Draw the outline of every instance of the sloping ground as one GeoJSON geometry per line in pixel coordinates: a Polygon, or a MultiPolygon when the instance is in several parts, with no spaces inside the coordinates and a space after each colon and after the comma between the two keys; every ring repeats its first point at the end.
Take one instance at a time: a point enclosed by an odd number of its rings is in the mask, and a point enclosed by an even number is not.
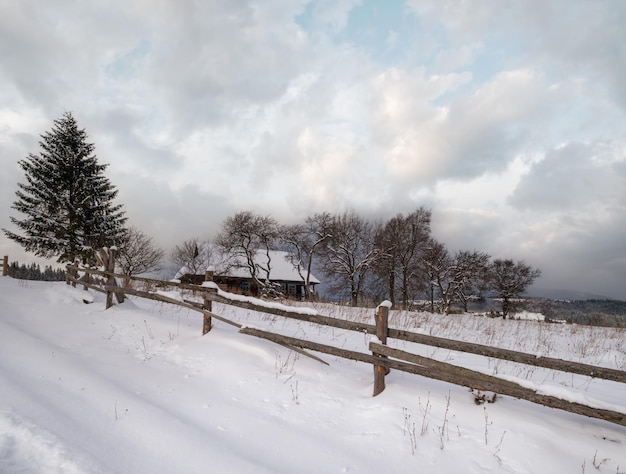
{"type": "MultiPolygon", "coordinates": [[[[0,277],[0,472],[5,473],[246,473],[393,472],[468,473],[501,472],[525,473],[584,472],[626,472],[626,428],[505,397],[492,404],[476,405],[467,389],[393,371],[387,378],[387,391],[372,399],[372,366],[325,356],[329,367],[271,343],[239,334],[234,328],[215,321],[213,330],[202,338],[199,314],[152,302],[133,300],[105,312],[101,295],[92,295],[93,304],[84,304],[85,292],[57,283],[24,282],[0,277]]],[[[460,335],[471,340],[531,348],[564,358],[572,347],[586,347],[584,356],[575,354],[571,360],[597,359],[614,368],[624,363],[624,348],[610,338],[591,337],[589,333],[550,333],[555,326],[522,321],[508,322],[465,316],[447,319],[396,313],[397,322],[435,335],[460,335]]],[[[517,366],[422,347],[428,355],[492,373],[504,373],[538,384],[546,384],[625,408],[625,386],[536,370],[524,372],[517,366]]],[[[367,345],[367,336],[292,322],[214,304],[215,311],[242,323],[362,351],[367,345]]]]}

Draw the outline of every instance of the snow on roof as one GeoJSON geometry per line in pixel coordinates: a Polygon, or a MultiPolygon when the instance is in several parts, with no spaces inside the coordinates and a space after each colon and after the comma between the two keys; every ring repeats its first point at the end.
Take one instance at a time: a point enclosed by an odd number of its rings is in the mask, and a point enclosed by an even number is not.
{"type": "Polygon", "coordinates": [[[191,273],[190,269],[185,265],[179,269],[176,273],[174,277],[175,280],[178,280],[183,276],[187,274],[191,273]]]}

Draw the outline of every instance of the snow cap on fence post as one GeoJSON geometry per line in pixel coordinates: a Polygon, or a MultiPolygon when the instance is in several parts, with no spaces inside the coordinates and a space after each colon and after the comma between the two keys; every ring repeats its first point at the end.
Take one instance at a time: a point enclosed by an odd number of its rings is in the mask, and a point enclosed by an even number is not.
{"type": "Polygon", "coordinates": [[[383,300],[385,301],[381,302],[377,308],[377,309],[382,306],[382,307],[386,307],[390,309],[393,305],[393,303],[392,302],[388,300],[383,300]]]}

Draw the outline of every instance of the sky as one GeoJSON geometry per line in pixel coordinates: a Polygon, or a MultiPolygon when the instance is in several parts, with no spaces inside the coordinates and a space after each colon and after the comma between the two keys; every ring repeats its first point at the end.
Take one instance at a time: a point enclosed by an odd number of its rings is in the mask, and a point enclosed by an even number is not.
{"type": "MultiPolygon", "coordinates": [[[[66,110],[71,112],[92,141],[132,225],[149,234],[167,251],[188,238],[212,238],[225,218],[243,210],[271,215],[284,224],[299,222],[315,212],[353,210],[365,216],[383,220],[424,206],[433,210],[432,234],[452,251],[477,249],[498,258],[521,260],[543,271],[537,286],[583,291],[626,300],[626,29],[626,3],[620,0],[472,1],[414,0],[410,1],[336,0],[199,1],[161,0],[54,2],[0,0],[0,227],[7,228],[18,183],[25,180],[17,161],[39,151],[38,140],[66,110]]],[[[20,261],[33,260],[12,242],[0,236],[0,252],[20,261]]]]}

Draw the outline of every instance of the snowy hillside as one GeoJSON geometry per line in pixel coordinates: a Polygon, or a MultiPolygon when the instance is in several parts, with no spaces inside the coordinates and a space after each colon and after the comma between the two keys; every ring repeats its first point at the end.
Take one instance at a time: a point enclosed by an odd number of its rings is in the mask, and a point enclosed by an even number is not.
{"type": "MultiPolygon", "coordinates": [[[[239,334],[235,328],[215,320],[212,332],[201,337],[201,315],[168,305],[133,298],[105,312],[102,295],[68,287],[63,283],[26,282],[0,277],[0,473],[452,473],[592,473],[626,473],[626,427],[501,396],[494,404],[476,405],[469,389],[394,371],[387,378],[387,390],[372,398],[373,369],[368,365],[320,354],[327,366],[273,343],[239,334]]],[[[468,315],[446,317],[424,313],[391,313],[391,324],[427,333],[626,370],[626,330],[482,318],[468,315]]],[[[563,396],[626,413],[626,385],[424,347],[422,354],[525,383],[563,396]]],[[[263,315],[214,303],[213,311],[244,324],[366,352],[369,336],[263,315]]],[[[373,319],[373,310],[352,312],[346,308],[327,306],[318,310],[328,316],[373,319]]]]}

